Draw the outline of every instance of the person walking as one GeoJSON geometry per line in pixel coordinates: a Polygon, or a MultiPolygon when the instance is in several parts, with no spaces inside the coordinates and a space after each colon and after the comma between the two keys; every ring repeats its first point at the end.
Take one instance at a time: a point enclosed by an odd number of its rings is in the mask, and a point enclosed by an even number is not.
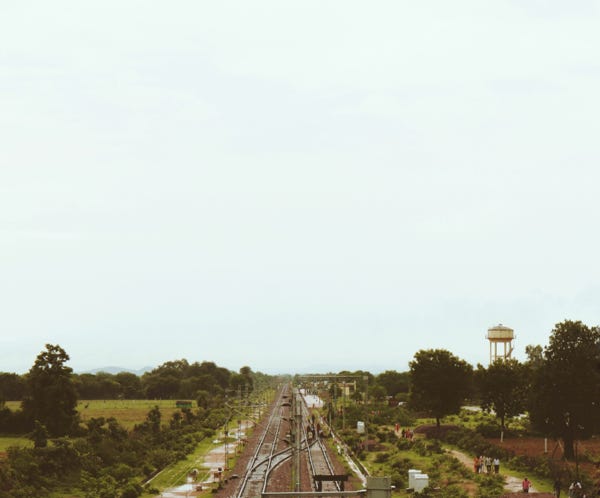
{"type": "Polygon", "coordinates": [[[531,480],[530,482],[526,476],[522,482],[522,489],[524,493],[529,493],[529,490],[531,486],[531,480]]]}
{"type": "Polygon", "coordinates": [[[581,483],[578,481],[573,481],[569,487],[568,490],[568,494],[569,498],[578,498],[581,496],[582,488],[581,483]]]}
{"type": "Polygon", "coordinates": [[[560,498],[561,488],[561,483],[559,479],[556,479],[554,483],[554,495],[556,498],[560,498]]]}
{"type": "Polygon", "coordinates": [[[497,474],[499,473],[500,461],[498,457],[495,457],[493,461],[494,471],[495,474],[497,474]]]}

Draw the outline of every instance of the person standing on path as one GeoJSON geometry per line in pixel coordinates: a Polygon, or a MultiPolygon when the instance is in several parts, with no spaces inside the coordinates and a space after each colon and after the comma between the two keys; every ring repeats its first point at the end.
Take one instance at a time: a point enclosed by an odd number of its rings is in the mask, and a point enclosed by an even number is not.
{"type": "Polygon", "coordinates": [[[522,489],[524,493],[529,493],[529,490],[531,486],[531,480],[530,482],[526,476],[522,482],[522,489]]]}
{"type": "Polygon", "coordinates": [[[498,457],[495,457],[493,461],[494,471],[495,474],[497,474],[499,473],[500,461],[498,457]]]}
{"type": "Polygon", "coordinates": [[[556,479],[554,483],[554,495],[556,498],[560,498],[561,488],[561,483],[559,479],[556,479]]]}

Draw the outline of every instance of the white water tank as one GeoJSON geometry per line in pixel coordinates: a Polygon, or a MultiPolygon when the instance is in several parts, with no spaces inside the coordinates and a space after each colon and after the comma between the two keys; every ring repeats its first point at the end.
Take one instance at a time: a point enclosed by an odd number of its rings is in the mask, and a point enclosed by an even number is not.
{"type": "Polygon", "coordinates": [[[488,340],[509,341],[514,339],[514,330],[501,324],[497,325],[488,329],[488,334],[487,336],[488,340]]]}
{"type": "Polygon", "coordinates": [[[490,364],[499,359],[506,360],[511,358],[513,347],[512,342],[515,337],[514,334],[514,330],[501,324],[489,328],[486,338],[488,339],[490,346],[490,364]],[[498,351],[498,345],[502,346],[503,351],[498,351]]]}

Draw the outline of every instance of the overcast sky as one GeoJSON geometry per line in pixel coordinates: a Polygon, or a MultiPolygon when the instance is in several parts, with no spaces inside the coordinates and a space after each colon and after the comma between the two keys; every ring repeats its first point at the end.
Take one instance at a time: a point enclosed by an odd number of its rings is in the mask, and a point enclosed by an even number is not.
{"type": "Polygon", "coordinates": [[[600,2],[596,1],[301,1],[0,1],[0,371],[26,372],[46,343],[59,344],[69,353],[75,371],[113,365],[138,369],[176,359],[211,361],[236,371],[243,365],[268,373],[300,373],[363,369],[404,371],[418,349],[445,348],[474,365],[488,362],[487,328],[501,322],[515,329],[515,357],[523,359],[526,344],[546,345],[553,325],[567,318],[600,325],[600,2]]]}

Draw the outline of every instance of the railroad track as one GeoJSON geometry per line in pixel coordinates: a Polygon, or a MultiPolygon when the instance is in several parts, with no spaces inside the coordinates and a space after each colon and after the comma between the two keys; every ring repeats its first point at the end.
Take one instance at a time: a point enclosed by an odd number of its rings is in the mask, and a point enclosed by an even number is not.
{"type": "Polygon", "coordinates": [[[289,396],[289,389],[283,388],[280,392],[269,416],[268,422],[257,444],[253,455],[248,463],[245,473],[235,494],[235,498],[254,498],[266,491],[269,477],[272,470],[284,461],[290,459],[292,455],[292,449],[288,446],[281,449],[282,434],[285,422],[289,421],[290,403],[286,401],[289,396]]]}
{"type": "MultiPolygon", "coordinates": [[[[255,498],[268,491],[290,491],[293,469],[289,464],[294,455],[294,444],[288,437],[293,432],[292,406],[300,396],[299,392],[286,386],[279,394],[272,408],[265,426],[235,493],[231,498],[255,498]],[[270,480],[273,474],[279,474],[275,479],[270,480]],[[288,467],[291,473],[286,475],[288,467]]],[[[299,454],[300,462],[300,477],[296,471],[295,479],[300,491],[339,491],[344,488],[336,481],[328,481],[326,477],[335,475],[335,468],[325,443],[319,435],[322,422],[311,415],[303,398],[297,405],[301,413],[299,454]]]]}
{"type": "Polygon", "coordinates": [[[304,438],[308,445],[307,457],[308,463],[308,468],[311,478],[312,488],[316,491],[341,491],[342,487],[339,481],[319,481],[315,480],[315,476],[334,476],[336,472],[327,447],[320,434],[322,425],[324,425],[324,421],[315,419],[311,416],[305,399],[303,398],[302,408],[303,414],[303,420],[308,421],[308,425],[304,425],[304,438]]]}

